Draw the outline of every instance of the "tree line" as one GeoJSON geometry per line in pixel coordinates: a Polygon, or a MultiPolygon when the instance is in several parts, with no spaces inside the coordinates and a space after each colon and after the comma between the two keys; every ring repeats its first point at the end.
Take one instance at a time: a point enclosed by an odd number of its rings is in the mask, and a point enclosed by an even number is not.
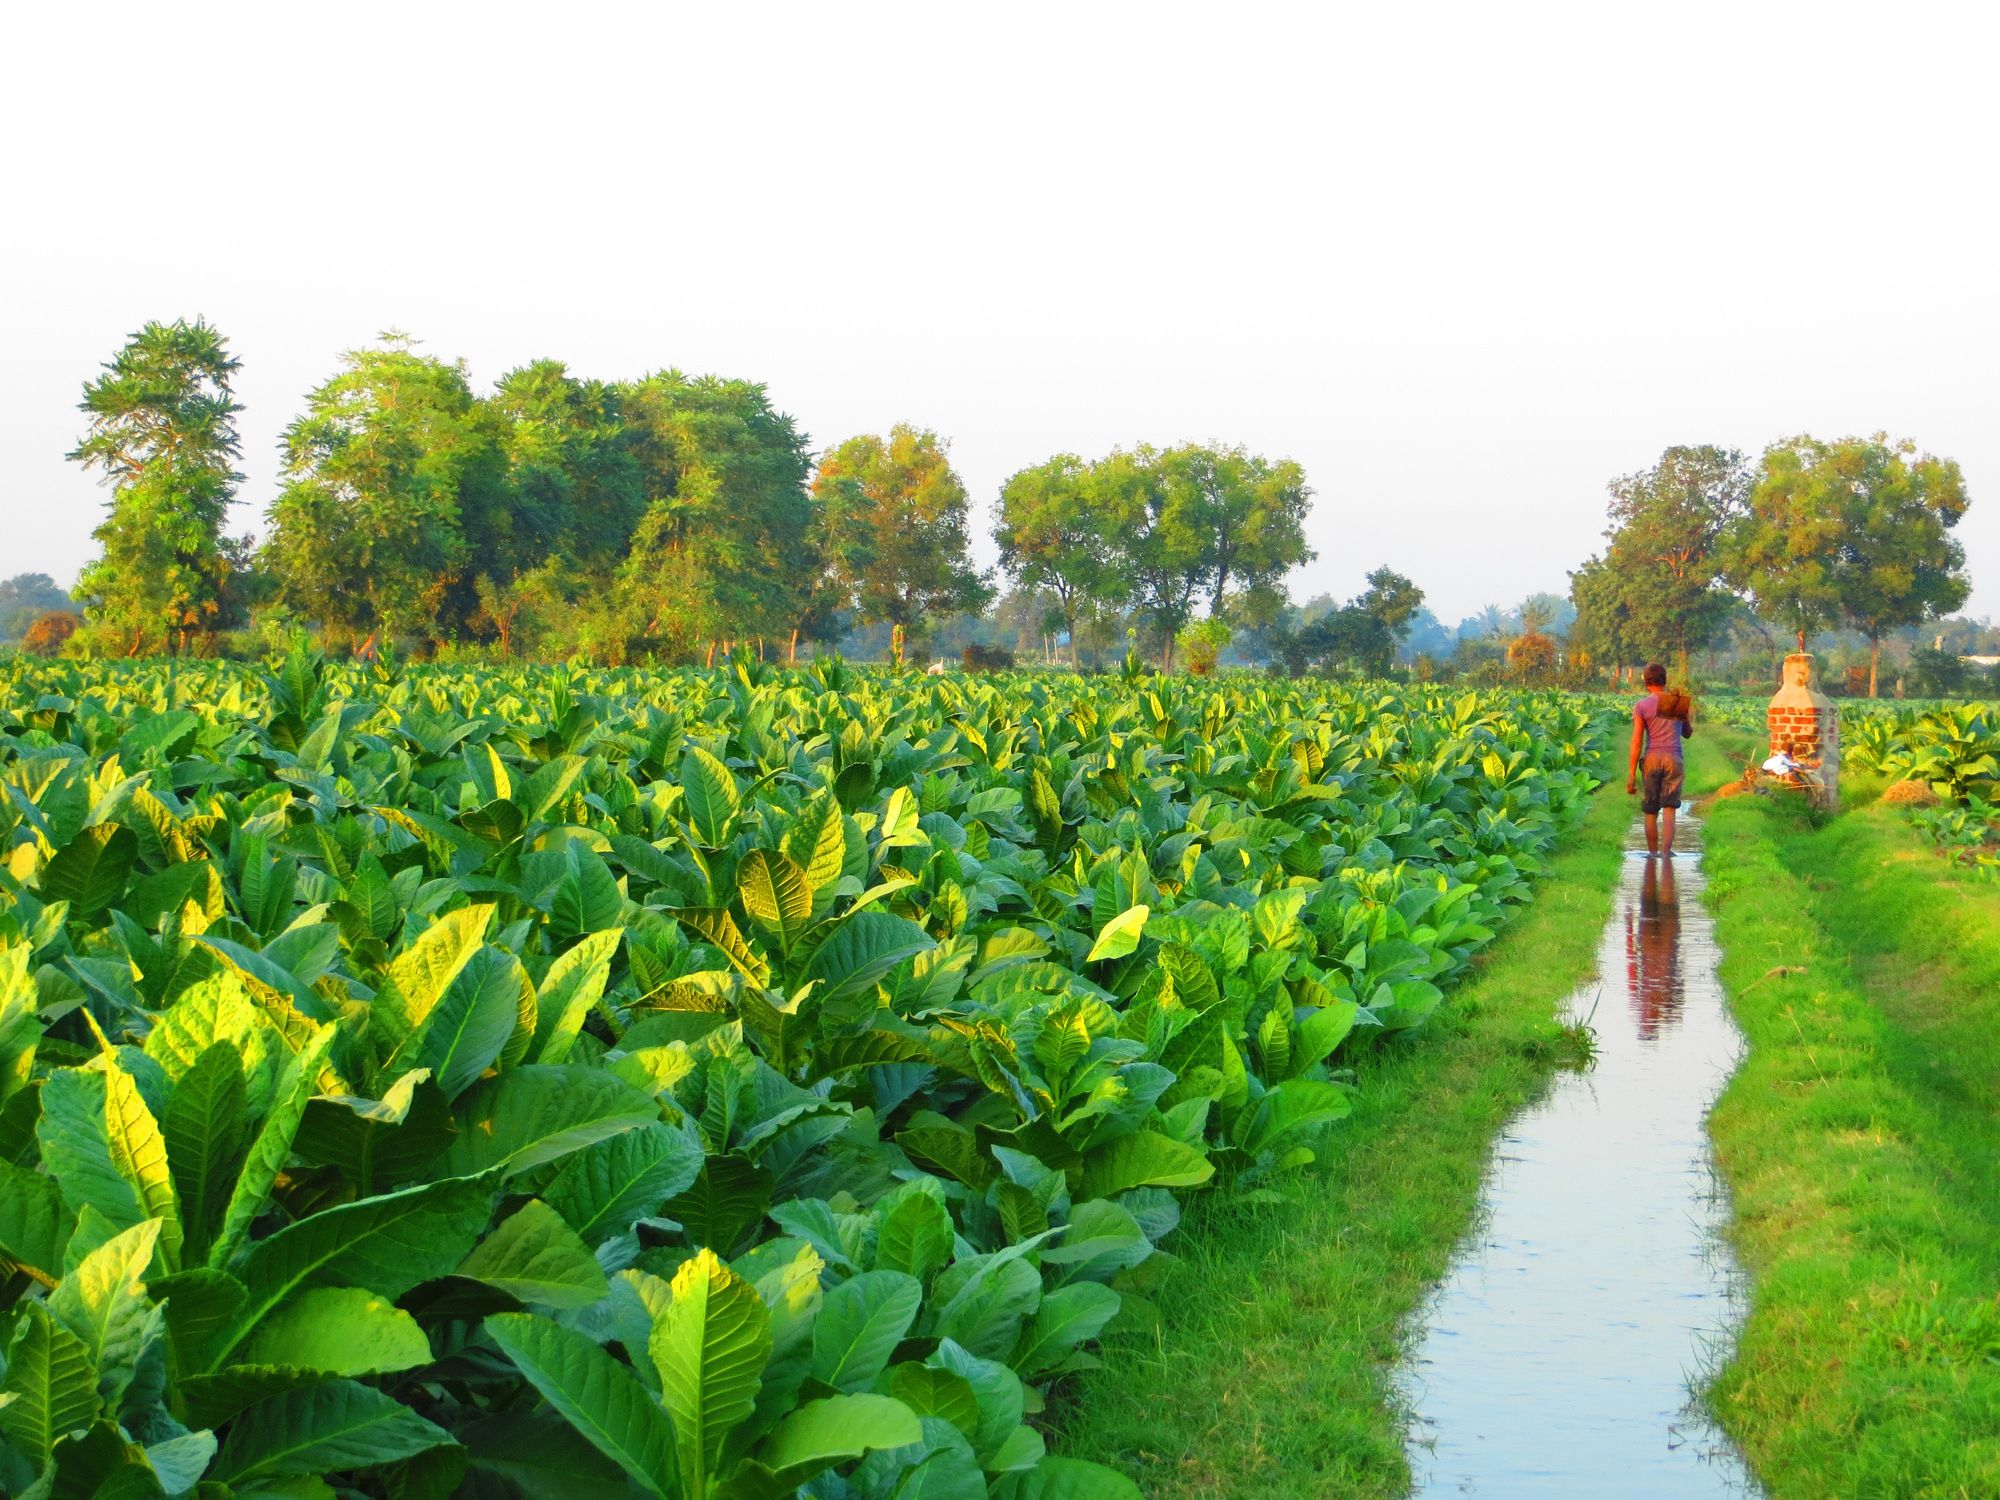
{"type": "MultiPolygon", "coordinates": [[[[234,378],[240,366],[213,325],[182,320],[139,329],[83,391],[88,430],[70,457],[100,475],[111,491],[94,559],[78,581],[92,647],[131,655],[204,650],[256,610],[291,617],[333,644],[480,642],[506,652],[584,652],[602,661],[707,659],[737,644],[794,656],[801,643],[834,643],[860,624],[887,625],[897,658],[930,622],[988,605],[999,584],[971,558],[970,497],[938,433],[905,424],[813,451],[807,434],[754,382],[668,369],[623,382],[582,378],[552,359],[508,370],[485,395],[474,390],[464,362],[439,359],[399,332],[347,354],[282,434],[280,485],[266,508],[263,541],[228,534],[228,512],[242,482],[234,378]]],[[[1199,616],[1263,621],[1283,607],[1282,575],[1312,556],[1302,529],[1312,496],[1300,466],[1230,446],[1125,449],[1091,461],[1064,454],[1013,475],[1002,488],[996,536],[1003,572],[1055,600],[1072,645],[1117,617],[1171,663],[1176,641],[1199,616]]]]}
{"type": "Polygon", "coordinates": [[[1898,630],[1941,619],[1964,604],[1970,590],[1963,547],[1952,534],[1970,504],[1959,464],[1881,434],[1828,441],[1802,435],[1773,442],[1754,463],[1737,450],[1716,446],[1671,447],[1653,467],[1612,481],[1606,547],[1570,575],[1576,612],[1570,646],[1604,663],[1629,663],[1667,650],[1677,657],[1685,678],[1689,653],[1712,645],[1747,613],[1791,632],[1802,652],[1809,634],[1829,627],[1856,630],[1869,644],[1868,694],[1877,695],[1883,641],[1898,630]]]}

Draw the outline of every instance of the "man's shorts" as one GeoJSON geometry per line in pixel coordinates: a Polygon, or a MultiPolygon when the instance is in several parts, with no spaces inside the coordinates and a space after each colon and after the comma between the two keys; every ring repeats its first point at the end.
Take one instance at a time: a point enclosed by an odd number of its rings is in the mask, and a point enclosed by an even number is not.
{"type": "Polygon", "coordinates": [[[1664,809],[1678,808],[1681,801],[1684,771],[1682,761],[1663,757],[1648,757],[1643,769],[1641,809],[1646,815],[1656,814],[1664,809]]]}

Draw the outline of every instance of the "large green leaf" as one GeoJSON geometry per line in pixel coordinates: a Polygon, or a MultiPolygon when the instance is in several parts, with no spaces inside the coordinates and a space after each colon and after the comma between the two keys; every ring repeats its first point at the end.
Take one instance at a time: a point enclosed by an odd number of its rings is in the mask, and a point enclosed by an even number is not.
{"type": "Polygon", "coordinates": [[[907,1191],[882,1210],[877,1235],[875,1267],[882,1270],[901,1271],[924,1280],[949,1260],[955,1236],[950,1216],[941,1199],[926,1192],[907,1191]]]}
{"type": "Polygon", "coordinates": [[[484,1083],[460,1102],[460,1133],[441,1165],[446,1173],[463,1176],[499,1169],[511,1176],[597,1142],[659,1120],[659,1107],[644,1093],[601,1069],[578,1066],[529,1065],[510,1070],[484,1083]]]}
{"type": "Polygon", "coordinates": [[[58,1183],[46,1174],[0,1160],[0,1254],[27,1269],[43,1286],[53,1286],[62,1274],[63,1254],[75,1216],[64,1204],[58,1183]]]}
{"type": "Polygon", "coordinates": [[[995,1500],[1142,1500],[1142,1492],[1131,1480],[1102,1465],[1086,1461],[1049,1456],[1025,1473],[1008,1475],[997,1481],[992,1491],[995,1500]]]}
{"type": "Polygon", "coordinates": [[[57,1438],[92,1422],[100,1409],[96,1378],[85,1343],[53,1317],[44,1304],[31,1300],[24,1304],[21,1322],[7,1354],[7,1370],[0,1386],[0,1419],[0,1430],[39,1466],[47,1462],[57,1438]]]}
{"type": "Polygon", "coordinates": [[[445,914],[423,932],[390,965],[387,980],[371,1010],[371,1024],[391,1049],[400,1047],[424,1022],[464,966],[481,947],[494,910],[490,905],[474,905],[445,914]]]}
{"type": "Polygon", "coordinates": [[[912,1276],[894,1270],[877,1270],[854,1277],[828,1291],[813,1327],[813,1377],[829,1388],[852,1391],[868,1388],[887,1365],[892,1354],[913,1325],[922,1302],[922,1285],[912,1276]]]}
{"type": "Polygon", "coordinates": [[[628,1230],[634,1220],[655,1214],[668,1199],[688,1189],[702,1169],[704,1155],[698,1138],[688,1131],[652,1123],[593,1144],[570,1156],[543,1196],[588,1245],[628,1230]]]}
{"type": "Polygon", "coordinates": [[[630,1500],[632,1492],[624,1473],[574,1428],[550,1410],[513,1410],[475,1422],[458,1434],[468,1450],[473,1479],[460,1494],[484,1497],[495,1493],[485,1482],[488,1476],[512,1488],[501,1494],[521,1496],[523,1500],[630,1500]]]}
{"type": "Polygon", "coordinates": [[[98,1068],[59,1068],[47,1078],[41,1093],[42,1113],[36,1130],[44,1166],[60,1185],[65,1200],[75,1211],[90,1206],[119,1231],[155,1218],[162,1220],[158,1251],[164,1272],[177,1268],[182,1240],[178,1202],[161,1129],[133,1079],[114,1058],[106,1058],[98,1068]]]}
{"type": "Polygon", "coordinates": [[[397,1058],[407,1058],[409,1066],[428,1069],[448,1099],[455,1099],[499,1057],[519,1022],[526,979],[518,958],[498,948],[482,947],[468,958],[397,1058]]]}
{"type": "Polygon", "coordinates": [[[1101,931],[1086,957],[1086,962],[1100,962],[1125,957],[1137,949],[1151,911],[1146,905],[1137,905],[1112,918],[1101,931]]]}
{"type": "Polygon", "coordinates": [[[87,1357],[97,1372],[99,1394],[114,1408],[134,1374],[145,1348],[163,1333],[163,1316],[147,1300],[144,1278],[158,1242],[161,1220],[150,1220],[119,1233],[87,1254],[64,1278],[49,1300],[49,1311],[82,1342],[87,1357]]]}
{"type": "Polygon", "coordinates": [[[224,1211],[222,1227],[210,1249],[207,1263],[218,1268],[231,1261],[247,1236],[253,1222],[265,1210],[277,1178],[290,1158],[292,1146],[309,1100],[314,1096],[318,1076],[335,1038],[334,1027],[318,1027],[303,1049],[288,1059],[274,1091],[272,1106],[252,1141],[224,1211]]]}
{"type": "Polygon", "coordinates": [[[41,874],[39,890],[43,900],[69,902],[73,915],[86,919],[111,906],[120,897],[138,854],[138,840],[131,830],[114,823],[101,823],[81,830],[55,854],[41,874]]]}
{"type": "Polygon", "coordinates": [[[587,1246],[555,1210],[539,1200],[530,1200],[481,1241],[458,1268],[457,1273],[504,1291],[523,1303],[567,1310],[588,1307],[608,1294],[611,1285],[587,1246]]]}
{"type": "Polygon", "coordinates": [[[318,1286],[295,1295],[270,1314],[238,1351],[238,1360],[245,1364],[300,1367],[326,1375],[356,1376],[405,1370],[431,1361],[430,1343],[413,1317],[376,1292],[348,1286],[318,1286]]]}
{"type": "Polygon", "coordinates": [[[832,924],[832,932],[817,944],[807,964],[803,978],[820,982],[822,1003],[866,994],[901,962],[935,945],[922,927],[906,919],[873,908],[857,911],[832,924]]]}
{"type": "Polygon", "coordinates": [[[1257,1103],[1240,1129],[1242,1148],[1254,1154],[1271,1148],[1291,1133],[1346,1117],[1352,1109],[1350,1093],[1335,1083],[1295,1077],[1270,1090],[1257,1103]]]}
{"type": "Polygon", "coordinates": [[[484,1180],[459,1178],[410,1188],[328,1209],[292,1224],[251,1246],[241,1270],[249,1298],[225,1335],[225,1355],[289,1297],[306,1287],[324,1285],[352,1286],[374,1291],[393,1300],[423,1281],[446,1274],[457,1266],[489,1220],[494,1189],[484,1180]]]}
{"type": "Polygon", "coordinates": [[[238,1052],[226,1042],[215,1042],[174,1084],[161,1118],[161,1128],[182,1213],[187,1259],[197,1262],[206,1256],[211,1237],[219,1226],[236,1178],[237,1164],[245,1142],[246,1090],[238,1052]]]}
{"type": "Polygon", "coordinates": [[[922,1440],[922,1431],[917,1415],[902,1402],[891,1397],[871,1394],[846,1394],[810,1402],[783,1420],[758,1452],[757,1459],[774,1473],[803,1481],[834,1464],[863,1455],[870,1450],[902,1447],[922,1440]]]}
{"type": "Polygon", "coordinates": [[[726,765],[700,746],[691,746],[684,757],[681,766],[681,781],[693,830],[702,846],[719,849],[726,842],[740,802],[740,794],[733,774],[726,765]]]}
{"type": "Polygon", "coordinates": [[[247,1482],[275,1475],[320,1475],[350,1469],[380,1467],[452,1441],[450,1434],[385,1393],[354,1381],[339,1378],[282,1394],[251,1407],[235,1418],[208,1477],[245,1490],[247,1482]]]}
{"type": "Polygon", "coordinates": [[[549,1404],[598,1450],[615,1462],[647,1494],[665,1500],[679,1493],[674,1428],[667,1416],[630,1370],[582,1335],[530,1314],[497,1314],[486,1320],[487,1333],[549,1404]]]}
{"type": "Polygon", "coordinates": [[[536,993],[538,1015],[535,1036],[527,1057],[530,1062],[557,1064],[565,1061],[589,1012],[602,996],[608,979],[610,963],[624,934],[619,927],[591,933],[554,960],[536,993]]]}
{"type": "Polygon", "coordinates": [[[1009,1363],[1030,1381],[1056,1367],[1076,1346],[1095,1338],[1120,1308],[1120,1295],[1106,1285],[1085,1281],[1058,1288],[1044,1295],[1009,1363]]]}
{"type": "Polygon", "coordinates": [[[1081,1183],[1075,1194],[1077,1201],[1110,1197],[1140,1186],[1200,1187],[1213,1176],[1214,1168],[1200,1149],[1154,1131],[1142,1130],[1093,1149],[1085,1157],[1081,1183]]]}
{"type": "Polygon", "coordinates": [[[662,1399],[676,1429],[682,1478],[687,1490],[696,1496],[707,1494],[709,1476],[731,1428],[751,1413],[772,1347],[768,1311],[755,1289],[705,1248],[681,1267],[672,1280],[672,1302],[653,1328],[649,1350],[661,1380],[662,1399]]]}
{"type": "Polygon", "coordinates": [[[568,939],[615,926],[623,910],[624,895],[609,867],[596,852],[572,842],[564,848],[565,869],[552,891],[550,932],[568,939]]]}
{"type": "Polygon", "coordinates": [[[748,852],[737,867],[738,895],[748,916],[776,942],[781,953],[789,954],[809,925],[813,914],[813,891],[805,872],[786,855],[759,849],[748,852]]]}

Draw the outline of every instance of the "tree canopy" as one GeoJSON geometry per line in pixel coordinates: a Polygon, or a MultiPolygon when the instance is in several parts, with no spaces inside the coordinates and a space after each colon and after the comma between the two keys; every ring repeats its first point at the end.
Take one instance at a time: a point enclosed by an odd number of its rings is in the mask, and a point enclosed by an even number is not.
{"type": "Polygon", "coordinates": [[[240,475],[233,466],[241,454],[231,380],[239,367],[218,329],[200,319],[146,323],[85,387],[80,408],[89,418],[87,432],[69,458],[99,473],[112,492],[106,517],[94,533],[103,550],[80,576],[78,592],[90,600],[91,619],[121,640],[128,655],[147,650],[187,650],[193,636],[210,633],[225,623],[226,595],[233,568],[223,529],[240,475]]]}

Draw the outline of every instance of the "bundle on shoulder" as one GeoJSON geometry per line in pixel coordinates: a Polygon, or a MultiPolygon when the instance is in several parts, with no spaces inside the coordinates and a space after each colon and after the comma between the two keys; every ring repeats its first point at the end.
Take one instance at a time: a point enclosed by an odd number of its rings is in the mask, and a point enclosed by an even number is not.
{"type": "Polygon", "coordinates": [[[1692,700],[1688,693],[1674,689],[1662,687],[1658,695],[1658,713],[1663,717],[1687,722],[1691,714],[1692,700]]]}

